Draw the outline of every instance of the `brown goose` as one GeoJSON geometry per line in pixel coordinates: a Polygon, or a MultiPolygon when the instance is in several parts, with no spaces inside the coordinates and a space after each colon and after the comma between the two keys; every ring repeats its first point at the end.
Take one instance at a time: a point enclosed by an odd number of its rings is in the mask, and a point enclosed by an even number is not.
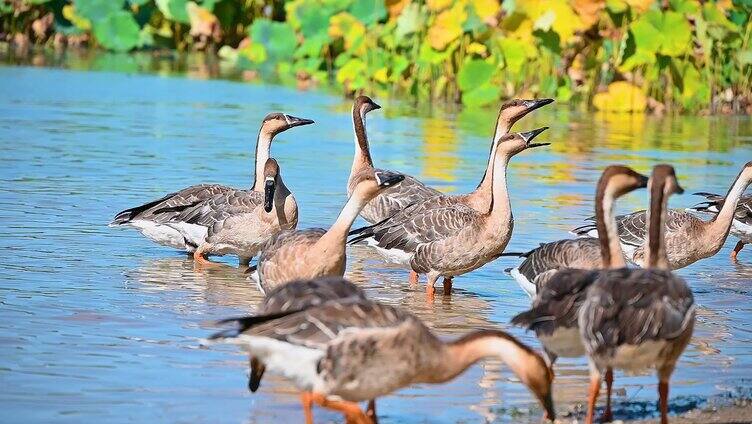
{"type": "Polygon", "coordinates": [[[498,139],[491,176],[493,189],[491,207],[489,211],[482,213],[462,203],[446,202],[431,208],[417,208],[403,220],[389,219],[376,225],[359,230],[352,243],[372,236],[380,248],[409,264],[412,270],[428,276],[427,293],[430,299],[434,294],[434,285],[439,276],[444,276],[444,294],[451,293],[451,278],[471,271],[498,257],[503,251],[511,236],[513,221],[510,201],[507,189],[506,173],[509,160],[515,155],[530,148],[548,145],[548,143],[530,143],[533,139],[548,128],[544,127],[530,132],[508,134],[498,139]]]}
{"type": "MultiPolygon", "coordinates": [[[[731,253],[731,259],[735,261],[739,252],[743,249],[744,245],[752,243],[752,195],[742,196],[734,213],[734,217],[730,231],[730,233],[739,239],[731,253]]],[[[715,194],[702,192],[703,193],[693,193],[704,197],[708,200],[688,209],[700,212],[707,212],[717,214],[723,209],[725,197],[715,194]]]]}
{"type": "Polygon", "coordinates": [[[208,255],[218,255],[233,254],[239,256],[241,265],[247,265],[273,235],[280,231],[294,229],[298,220],[297,207],[294,198],[283,182],[278,163],[272,157],[266,161],[263,173],[265,189],[261,192],[253,190],[231,190],[214,196],[192,207],[186,209],[166,223],[180,231],[188,244],[196,246],[193,256],[198,265],[211,264],[204,258],[208,255]]]}
{"type": "MultiPolygon", "coordinates": [[[[743,168],[725,196],[726,201],[718,214],[711,221],[703,221],[691,213],[684,210],[672,209],[667,211],[666,232],[666,250],[671,269],[680,269],[702,259],[713,256],[721,249],[730,231],[736,209],[745,190],[752,181],[752,161],[749,161],[743,168]]],[[[645,245],[647,221],[647,212],[643,210],[617,218],[619,226],[619,235],[623,249],[628,259],[637,265],[644,266],[647,258],[645,245]]],[[[577,235],[595,235],[598,231],[591,225],[586,225],[572,230],[577,235]]]]}
{"type": "MultiPolygon", "coordinates": [[[[673,168],[667,165],[659,165],[654,168],[649,187],[651,196],[648,218],[648,237],[646,244],[647,269],[619,269],[600,272],[589,289],[579,312],[578,320],[582,341],[586,349],[590,365],[590,390],[586,423],[592,424],[602,376],[606,377],[608,398],[615,368],[632,372],[650,368],[657,369],[659,381],[658,387],[661,423],[667,424],[669,381],[679,357],[686,347],[691,337],[695,320],[695,306],[692,291],[683,279],[671,273],[664,240],[668,196],[683,192],[676,179],[673,168]]],[[[607,405],[607,419],[611,418],[609,398],[607,405]]]]}
{"type": "MultiPolygon", "coordinates": [[[[440,341],[416,316],[401,309],[362,299],[357,295],[349,298],[332,300],[318,305],[300,305],[300,309],[222,321],[237,327],[211,336],[210,340],[221,340],[242,345],[265,369],[290,379],[302,392],[301,398],[307,423],[313,423],[312,404],[339,411],[352,423],[368,423],[376,421],[364,413],[356,402],[373,400],[407,386],[423,383],[435,384],[450,381],[475,363],[485,358],[496,357],[502,360],[532,392],[544,408],[547,418],[555,419],[551,388],[552,375],[540,355],[507,333],[497,330],[478,330],[451,342],[440,341]]],[[[357,287],[348,291],[358,293],[357,287]]]]}
{"type": "Polygon", "coordinates": [[[329,276],[344,276],[346,264],[346,246],[347,236],[351,226],[360,211],[366,203],[383,190],[401,182],[404,177],[400,174],[384,171],[365,170],[356,177],[356,187],[337,219],[329,230],[318,228],[302,230],[290,230],[277,233],[264,247],[260,257],[256,273],[253,277],[258,283],[261,290],[267,292],[272,288],[293,280],[329,276]]]}
{"type": "MultiPolygon", "coordinates": [[[[528,284],[534,286],[530,290],[534,297],[531,309],[519,314],[512,319],[512,324],[534,331],[544,347],[549,362],[552,366],[558,357],[578,357],[585,354],[580,338],[577,325],[577,313],[587,288],[592,282],[591,273],[584,269],[577,269],[573,266],[576,262],[577,251],[567,251],[572,257],[563,256],[562,252],[558,252],[554,258],[562,258],[561,264],[550,261],[546,262],[550,268],[536,278],[528,284]]],[[[619,269],[626,265],[616,234],[616,225],[614,215],[614,205],[615,199],[629,192],[646,186],[647,178],[627,167],[615,165],[606,168],[599,179],[596,190],[595,203],[596,222],[603,235],[598,239],[592,239],[598,244],[595,248],[598,254],[596,268],[610,268],[619,269]]],[[[588,245],[584,253],[589,255],[591,250],[588,245]]],[[[588,260],[581,262],[591,264],[588,260]]]]}
{"type": "MultiPolygon", "coordinates": [[[[142,205],[119,212],[108,226],[113,227],[119,227],[123,226],[136,228],[146,237],[159,244],[191,252],[195,249],[195,245],[186,244],[183,236],[177,229],[165,224],[186,209],[219,194],[234,190],[230,187],[216,184],[199,184],[183,189],[142,205]]],[[[273,140],[276,135],[291,128],[314,123],[312,120],[300,118],[281,113],[270,113],[263,120],[258,136],[256,145],[254,182],[251,190],[262,193],[264,184],[263,168],[270,155],[270,148],[273,140]]]]}
{"type": "MultiPolygon", "coordinates": [[[[602,253],[601,242],[598,238],[583,237],[575,239],[566,239],[542,244],[537,248],[525,253],[504,253],[504,256],[520,256],[526,259],[517,267],[509,270],[510,274],[531,298],[535,297],[538,287],[542,285],[558,271],[567,268],[590,270],[616,266],[621,267],[625,265],[623,260],[612,261],[604,264],[602,253]]],[[[596,207],[596,214],[600,210],[603,215],[599,217],[603,223],[602,227],[617,228],[613,212],[613,205],[616,198],[636,189],[646,187],[648,178],[636,173],[629,168],[618,166],[609,166],[603,173],[597,187],[595,203],[602,202],[601,208],[596,207]]],[[[610,256],[615,258],[623,256],[621,249],[618,244],[609,241],[603,247],[607,249],[611,246],[610,256]]]]}

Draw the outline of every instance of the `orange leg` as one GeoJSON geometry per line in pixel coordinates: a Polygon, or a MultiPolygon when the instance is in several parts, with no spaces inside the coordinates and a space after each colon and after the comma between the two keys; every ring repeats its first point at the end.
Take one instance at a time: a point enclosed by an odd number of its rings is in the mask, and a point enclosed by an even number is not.
{"type": "Polygon", "coordinates": [[[588,409],[585,421],[586,424],[593,424],[594,420],[595,407],[599,393],[601,381],[600,373],[595,373],[591,372],[591,380],[589,390],[588,409]]]}
{"type": "Polygon", "coordinates": [[[611,408],[611,398],[613,379],[613,372],[612,368],[608,368],[605,374],[606,388],[607,399],[606,400],[606,409],[602,418],[602,422],[611,422],[613,419],[611,408]]]}
{"type": "Polygon", "coordinates": [[[415,271],[411,270],[410,269],[409,278],[409,282],[411,286],[416,286],[419,282],[419,276],[415,271]]]}
{"type": "Polygon", "coordinates": [[[443,293],[446,297],[447,296],[451,295],[452,289],[452,277],[444,277],[443,282],[443,293]]]}
{"type": "Polygon", "coordinates": [[[195,266],[199,268],[204,267],[210,267],[220,265],[218,264],[207,260],[204,254],[205,247],[202,245],[194,251],[193,255],[194,263],[195,261],[195,266]]]}
{"type": "Polygon", "coordinates": [[[659,405],[661,416],[661,424],[668,424],[668,399],[669,385],[668,381],[659,381],[658,389],[659,393],[659,405]]]}
{"type": "Polygon", "coordinates": [[[301,392],[301,401],[305,418],[305,424],[313,424],[313,415],[312,410],[313,400],[311,392],[301,392]]]}
{"type": "Polygon", "coordinates": [[[367,415],[362,411],[357,403],[344,401],[334,401],[327,399],[324,395],[310,391],[312,402],[317,404],[322,407],[340,412],[344,415],[348,424],[371,424],[371,421],[367,415]]]}
{"type": "Polygon", "coordinates": [[[736,245],[733,250],[731,254],[731,259],[736,262],[738,253],[743,249],[745,243],[740,240],[736,245]]]}
{"type": "Polygon", "coordinates": [[[438,280],[438,275],[430,273],[428,276],[426,288],[426,292],[427,300],[429,303],[434,301],[435,297],[435,285],[437,278],[438,280]]]}

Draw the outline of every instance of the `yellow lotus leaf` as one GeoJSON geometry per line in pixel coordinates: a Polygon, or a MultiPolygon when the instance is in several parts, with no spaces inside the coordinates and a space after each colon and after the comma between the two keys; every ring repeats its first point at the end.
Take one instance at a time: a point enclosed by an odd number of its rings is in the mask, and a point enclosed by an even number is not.
{"type": "Polygon", "coordinates": [[[587,28],[597,23],[600,17],[600,13],[605,8],[606,0],[570,0],[571,5],[587,28]]]}
{"type": "Polygon", "coordinates": [[[647,100],[641,89],[625,81],[619,81],[610,84],[606,92],[596,94],[593,99],[593,104],[598,110],[618,112],[643,112],[646,108],[647,100]]]}
{"type": "Polygon", "coordinates": [[[569,4],[567,0],[551,0],[543,2],[535,0],[517,0],[517,7],[521,9],[529,18],[535,22],[534,28],[544,30],[551,29],[558,34],[562,43],[568,42],[572,37],[576,31],[587,29],[587,27],[575,12],[569,4]]]}
{"type": "MultiPolygon", "coordinates": [[[[342,37],[345,42],[345,48],[348,49],[352,48],[355,42],[359,42],[365,34],[366,29],[363,23],[352,15],[346,12],[342,12],[330,18],[330,25],[328,31],[329,35],[334,38],[342,37]]],[[[363,44],[360,43],[361,50],[363,49],[363,44]]]]}
{"type": "Polygon", "coordinates": [[[388,77],[388,69],[385,67],[383,67],[379,69],[373,74],[373,79],[378,82],[381,83],[387,83],[389,78],[388,77]]]}
{"type": "Polygon", "coordinates": [[[396,18],[409,3],[410,5],[410,0],[385,0],[385,3],[388,13],[390,19],[396,18]]]}
{"type": "Polygon", "coordinates": [[[429,10],[433,12],[438,12],[443,10],[450,6],[453,2],[453,0],[426,0],[426,4],[429,10]]]}
{"type": "Polygon", "coordinates": [[[625,0],[626,3],[629,4],[632,9],[638,12],[644,12],[648,10],[655,2],[655,0],[625,0]]]}
{"type": "Polygon", "coordinates": [[[502,21],[501,26],[507,36],[511,38],[515,38],[525,42],[534,47],[535,44],[533,38],[533,21],[524,13],[515,12],[510,15],[505,17],[502,21]]]}
{"type": "Polygon", "coordinates": [[[462,25],[467,18],[463,2],[458,2],[450,9],[446,10],[438,15],[429,29],[428,34],[428,39],[431,47],[437,50],[441,50],[445,49],[447,45],[461,36],[463,32],[462,25]]]}
{"type": "Polygon", "coordinates": [[[498,11],[500,7],[500,3],[496,0],[470,0],[477,14],[481,20],[485,21],[490,18],[494,17],[498,11]]]}
{"type": "Polygon", "coordinates": [[[72,23],[78,28],[87,31],[91,29],[91,22],[85,18],[77,15],[75,9],[73,5],[69,4],[62,7],[62,13],[65,18],[72,23]]]}
{"type": "Polygon", "coordinates": [[[466,52],[472,54],[477,54],[482,55],[486,54],[487,50],[486,46],[480,43],[474,42],[468,45],[466,49],[466,52]]]}

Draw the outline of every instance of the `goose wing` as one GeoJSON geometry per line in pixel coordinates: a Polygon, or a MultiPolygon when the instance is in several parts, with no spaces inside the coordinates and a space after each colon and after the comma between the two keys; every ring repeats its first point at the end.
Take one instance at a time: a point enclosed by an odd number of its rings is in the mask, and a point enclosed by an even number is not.
{"type": "Polygon", "coordinates": [[[210,228],[210,232],[217,232],[221,229],[224,222],[231,217],[253,212],[264,203],[264,194],[260,192],[245,190],[230,190],[211,197],[191,207],[187,208],[170,221],[198,225],[210,228]]]}
{"type": "Polygon", "coordinates": [[[600,247],[598,239],[587,237],[582,238],[560,240],[548,243],[543,243],[538,247],[522,255],[525,259],[518,268],[519,272],[525,276],[529,281],[534,282],[542,274],[552,270],[558,270],[566,268],[587,269],[599,268],[601,264],[600,247]]]}
{"type": "Polygon", "coordinates": [[[543,284],[538,287],[538,291],[529,310],[519,314],[512,318],[511,323],[529,330],[535,331],[537,335],[552,335],[557,329],[577,327],[578,323],[578,313],[581,306],[586,299],[587,291],[597,278],[599,271],[594,271],[571,269],[567,269],[556,272],[543,284]]]}
{"type": "Polygon", "coordinates": [[[302,310],[318,306],[333,300],[338,300],[343,302],[356,301],[366,301],[367,299],[364,291],[356,285],[341,277],[323,277],[314,279],[293,281],[272,290],[267,294],[259,310],[261,314],[277,312],[302,310]]]}
{"type": "Polygon", "coordinates": [[[589,290],[587,297],[580,310],[579,321],[583,341],[589,352],[597,354],[611,354],[618,347],[625,344],[638,345],[647,341],[656,340],[670,341],[684,334],[693,324],[695,307],[692,292],[684,280],[665,270],[633,269],[623,269],[603,271],[589,290]]]}
{"type": "Polygon", "coordinates": [[[193,206],[213,196],[233,189],[226,186],[215,184],[200,184],[191,186],[176,192],[168,194],[161,198],[133,208],[127,209],[118,213],[113,220],[111,225],[122,225],[136,219],[150,220],[162,223],[168,221],[185,209],[193,206]]]}
{"type": "Polygon", "coordinates": [[[412,205],[420,203],[435,196],[440,196],[442,193],[425,185],[413,177],[405,174],[405,179],[400,183],[385,190],[368,203],[361,213],[368,222],[373,223],[380,222],[397,214],[412,205]]]}

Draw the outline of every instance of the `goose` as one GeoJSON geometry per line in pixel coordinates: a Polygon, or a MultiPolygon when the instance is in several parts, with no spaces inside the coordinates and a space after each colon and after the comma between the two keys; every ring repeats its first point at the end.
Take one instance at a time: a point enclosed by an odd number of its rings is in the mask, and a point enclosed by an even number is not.
{"type": "MultiPolygon", "coordinates": [[[[671,194],[684,192],[677,182],[673,167],[667,165],[659,165],[654,168],[649,185],[651,198],[648,216],[648,234],[646,244],[646,269],[633,269],[625,268],[605,271],[597,275],[587,292],[586,297],[579,311],[578,320],[582,342],[586,349],[590,367],[590,383],[586,424],[592,424],[603,374],[607,382],[607,394],[609,398],[614,368],[634,372],[655,367],[658,375],[659,406],[662,424],[667,424],[669,382],[679,357],[683,352],[692,336],[695,320],[695,305],[692,291],[683,279],[672,274],[664,240],[667,218],[667,200],[671,194]]],[[[611,419],[610,398],[607,402],[607,419],[611,419]]]]}
{"type": "MultiPolygon", "coordinates": [[[[539,278],[535,280],[533,304],[529,310],[521,313],[512,318],[511,323],[535,332],[536,336],[543,346],[548,365],[552,368],[558,357],[580,357],[586,353],[578,329],[578,310],[584,300],[587,289],[592,283],[595,272],[586,269],[564,268],[559,270],[547,271],[548,277],[544,279],[539,278]]],[[[646,186],[646,177],[625,166],[611,165],[604,170],[597,184],[595,204],[596,223],[601,230],[599,239],[594,239],[598,244],[599,266],[608,269],[619,269],[627,266],[616,235],[616,226],[614,214],[614,203],[615,199],[631,191],[646,186]]]]}
{"type": "MultiPolygon", "coordinates": [[[[520,119],[529,113],[553,102],[553,99],[514,99],[504,103],[498,113],[487,166],[483,176],[475,190],[470,193],[458,195],[444,194],[425,186],[413,177],[407,176],[403,183],[379,195],[367,205],[360,215],[371,224],[376,224],[390,218],[399,221],[406,219],[408,213],[415,213],[419,210],[452,203],[462,203],[482,213],[487,212],[491,207],[492,187],[491,170],[493,166],[498,137],[508,134],[512,126],[520,119]],[[405,211],[408,205],[410,211],[405,211]]],[[[380,108],[367,96],[357,98],[353,107],[353,120],[356,137],[356,149],[351,172],[351,176],[364,169],[368,169],[373,167],[365,129],[365,113],[380,108]]],[[[389,252],[379,248],[372,238],[365,238],[366,242],[390,261],[406,265],[403,255],[394,256],[389,252]]],[[[410,270],[409,282],[418,283],[418,274],[410,270]]],[[[351,235],[356,235],[360,229],[354,231],[351,235]]]]}
{"type": "MultiPolygon", "coordinates": [[[[730,233],[739,239],[731,253],[732,260],[736,261],[738,253],[743,249],[744,245],[752,243],[752,195],[747,195],[741,197],[734,213],[734,217],[730,231],[730,233]]],[[[705,197],[708,200],[688,209],[700,212],[719,213],[723,206],[725,197],[711,193],[701,192],[693,194],[705,197]]]]}
{"type": "Polygon", "coordinates": [[[273,235],[280,231],[294,229],[298,219],[297,205],[292,194],[284,184],[277,161],[269,157],[263,169],[264,185],[263,191],[247,190],[230,190],[212,197],[192,207],[187,208],[166,223],[176,229],[182,234],[188,245],[197,246],[192,254],[198,266],[214,264],[206,259],[206,255],[220,255],[231,254],[239,256],[241,266],[247,266],[250,261],[273,235]]]}
{"type": "Polygon", "coordinates": [[[327,276],[344,276],[346,264],[346,243],[349,230],[360,211],[368,201],[385,189],[401,182],[405,176],[393,172],[365,170],[357,176],[355,189],[336,220],[329,230],[318,228],[282,231],[273,236],[263,249],[253,276],[262,292],[266,293],[272,288],[296,279],[311,278],[327,276]]]}
{"type": "MultiPolygon", "coordinates": [[[[162,245],[185,251],[192,252],[196,247],[186,243],[182,234],[176,229],[165,223],[187,208],[195,205],[216,195],[233,190],[232,187],[216,184],[200,184],[191,186],[139,206],[122,211],[117,214],[109,225],[111,227],[131,227],[135,228],[152,241],[162,245]]],[[[273,140],[276,135],[291,128],[314,123],[314,121],[281,113],[269,113],[262,122],[256,145],[255,170],[254,183],[250,190],[263,192],[264,181],[263,168],[270,155],[270,148],[273,140]]]]}
{"type": "MultiPolygon", "coordinates": [[[[715,255],[723,246],[731,228],[735,212],[745,190],[752,181],[752,161],[746,163],[730,188],[719,212],[709,221],[704,221],[687,211],[676,209],[669,209],[667,213],[665,246],[671,269],[680,269],[700,260],[715,255]]],[[[644,267],[647,259],[645,244],[647,220],[647,212],[643,210],[623,216],[617,217],[619,228],[618,232],[623,249],[629,261],[644,267]]],[[[592,225],[586,225],[573,230],[573,234],[595,236],[598,230],[592,225]]]]}
{"type": "MultiPolygon", "coordinates": [[[[612,266],[603,262],[601,251],[601,242],[598,238],[586,237],[573,239],[567,239],[546,243],[541,243],[540,246],[525,253],[505,253],[501,256],[518,256],[526,258],[519,266],[508,270],[510,274],[531,299],[535,297],[538,287],[542,285],[558,271],[565,268],[589,270],[612,266]]],[[[611,212],[616,198],[636,189],[647,187],[648,177],[636,173],[629,168],[618,166],[610,166],[604,171],[598,184],[595,201],[603,203],[598,210],[606,214],[602,218],[604,225],[610,225],[615,228],[616,224],[611,212]]],[[[619,246],[615,245],[610,254],[615,257],[623,255],[619,246]]],[[[624,265],[624,261],[618,261],[614,264],[620,267],[624,265]]],[[[608,249],[608,243],[603,247],[608,249]]]]}
{"type": "Polygon", "coordinates": [[[376,225],[360,229],[350,243],[371,237],[376,241],[378,247],[402,256],[404,261],[414,272],[428,275],[426,292],[430,300],[435,294],[434,285],[439,276],[444,276],[444,295],[451,294],[451,278],[471,271],[498,257],[506,246],[511,236],[513,225],[511,206],[507,189],[506,173],[509,161],[514,155],[531,148],[548,145],[550,143],[531,143],[534,138],[548,128],[544,127],[528,132],[508,134],[499,138],[495,152],[494,163],[491,174],[492,182],[492,198],[490,211],[482,213],[460,202],[445,202],[431,208],[416,208],[415,213],[406,213],[406,219],[389,219],[376,225]]]}
{"type": "MultiPolygon", "coordinates": [[[[300,391],[306,423],[313,423],[312,404],[342,412],[350,423],[373,423],[376,417],[363,412],[357,402],[373,400],[402,388],[421,383],[438,384],[452,380],[475,363],[486,358],[500,358],[530,390],[543,407],[547,418],[553,420],[555,416],[551,384],[553,377],[542,356],[504,331],[492,329],[476,330],[450,342],[439,339],[418,317],[404,310],[354,296],[267,314],[223,320],[220,324],[234,327],[209,336],[208,341],[234,343],[242,346],[267,370],[291,380],[300,391]]],[[[353,284],[342,280],[338,286],[353,284]]],[[[349,292],[358,293],[353,287],[349,292]]]]}

